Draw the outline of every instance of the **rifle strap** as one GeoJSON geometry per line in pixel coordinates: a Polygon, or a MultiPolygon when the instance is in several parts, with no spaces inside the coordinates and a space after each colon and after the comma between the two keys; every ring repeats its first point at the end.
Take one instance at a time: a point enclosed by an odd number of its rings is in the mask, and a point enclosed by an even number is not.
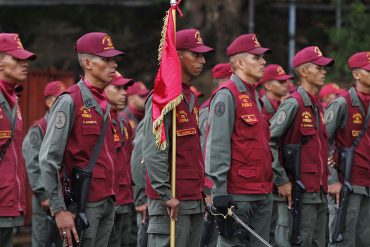
{"type": "Polygon", "coordinates": [[[365,133],[368,127],[369,120],[370,116],[370,105],[369,103],[369,107],[368,107],[366,119],[364,125],[359,134],[355,139],[352,145],[353,147],[354,148],[358,146],[360,141],[362,137],[365,133]]]}
{"type": "Polygon", "coordinates": [[[2,159],[4,157],[8,147],[9,147],[13,139],[14,133],[16,122],[16,116],[17,106],[14,106],[11,113],[11,131],[10,136],[7,141],[4,145],[0,151],[0,163],[2,159]]]}
{"type": "Polygon", "coordinates": [[[100,152],[104,138],[105,134],[106,134],[107,128],[109,122],[108,117],[110,111],[110,107],[109,106],[106,110],[106,112],[103,117],[103,123],[100,135],[99,136],[96,144],[94,148],[91,156],[89,160],[88,165],[87,167],[88,171],[92,171],[96,163],[96,161],[100,152]]]}

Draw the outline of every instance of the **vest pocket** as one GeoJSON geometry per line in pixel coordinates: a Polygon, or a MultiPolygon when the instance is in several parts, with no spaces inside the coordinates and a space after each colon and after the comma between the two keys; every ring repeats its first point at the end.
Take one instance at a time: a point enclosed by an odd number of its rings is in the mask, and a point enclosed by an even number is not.
{"type": "Polygon", "coordinates": [[[248,149],[242,151],[244,152],[235,152],[232,156],[233,161],[232,162],[236,167],[230,169],[236,169],[237,175],[244,178],[248,179],[257,177],[261,177],[262,171],[262,166],[265,162],[262,162],[262,155],[263,149],[261,148],[252,148],[248,149]]]}
{"type": "Polygon", "coordinates": [[[15,192],[13,186],[13,182],[9,181],[7,182],[9,183],[1,183],[0,186],[0,206],[11,206],[15,204],[15,192]]]}
{"type": "Polygon", "coordinates": [[[97,126],[89,126],[83,125],[82,127],[82,131],[83,135],[99,135],[101,130],[99,126],[95,125],[97,126]]]}

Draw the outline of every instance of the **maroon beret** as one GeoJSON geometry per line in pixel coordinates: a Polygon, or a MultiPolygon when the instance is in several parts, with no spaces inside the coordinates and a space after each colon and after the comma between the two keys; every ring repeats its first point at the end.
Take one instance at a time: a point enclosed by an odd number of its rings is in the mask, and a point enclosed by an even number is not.
{"type": "Polygon", "coordinates": [[[129,87],[127,91],[127,94],[128,96],[133,95],[138,95],[143,97],[147,95],[150,91],[145,85],[143,82],[139,81],[136,82],[132,85],[134,86],[129,87]]]}
{"type": "Polygon", "coordinates": [[[113,78],[112,82],[109,84],[116,86],[126,86],[126,85],[130,86],[134,84],[134,80],[132,79],[123,77],[120,73],[116,71],[116,75],[113,78]]]}

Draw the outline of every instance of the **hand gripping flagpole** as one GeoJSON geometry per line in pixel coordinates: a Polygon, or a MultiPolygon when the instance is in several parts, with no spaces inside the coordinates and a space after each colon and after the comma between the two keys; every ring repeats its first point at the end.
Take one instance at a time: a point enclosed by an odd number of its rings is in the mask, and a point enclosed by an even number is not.
{"type": "MultiPolygon", "coordinates": [[[[176,195],[176,107],[174,107],[172,111],[172,145],[171,170],[171,189],[172,195],[175,199],[176,195]]],[[[170,218],[170,247],[175,247],[175,227],[176,223],[174,218],[170,218]]],[[[173,17],[174,22],[174,26],[175,40],[176,38],[176,9],[172,8],[171,13],[173,17]]],[[[177,5],[177,0],[170,0],[170,3],[172,7],[173,7],[177,5]]]]}

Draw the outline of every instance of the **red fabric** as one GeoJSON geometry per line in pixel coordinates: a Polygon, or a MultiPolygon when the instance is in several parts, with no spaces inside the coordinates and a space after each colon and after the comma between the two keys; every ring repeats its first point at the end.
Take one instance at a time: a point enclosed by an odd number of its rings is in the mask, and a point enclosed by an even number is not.
{"type": "MultiPolygon", "coordinates": [[[[65,167],[67,175],[71,178],[73,166],[74,167],[86,168],[101,131],[103,121],[103,117],[95,111],[95,107],[87,108],[84,105],[81,93],[79,87],[76,83],[65,91],[72,97],[74,104],[74,120],[67,143],[64,158],[65,167]]],[[[115,170],[114,160],[116,159],[116,150],[114,145],[110,145],[114,142],[113,130],[111,120],[108,125],[101,149],[94,168],[88,197],[88,202],[95,202],[100,201],[110,196],[115,195],[115,181],[117,181],[117,173],[115,170]]]]}
{"type": "Polygon", "coordinates": [[[231,76],[232,72],[231,64],[229,63],[222,63],[215,65],[212,69],[212,76],[214,79],[229,78],[231,76]]]}
{"type": "MultiPolygon", "coordinates": [[[[301,144],[303,138],[307,138],[306,142],[303,143],[301,149],[301,179],[306,188],[306,192],[319,192],[321,185],[326,192],[327,190],[327,182],[328,172],[327,168],[328,152],[328,140],[325,126],[323,122],[323,111],[318,102],[320,112],[319,121],[319,126],[317,130],[315,127],[315,115],[311,106],[306,107],[303,102],[302,95],[297,91],[292,94],[292,98],[296,99],[299,104],[299,108],[295,118],[291,126],[282,138],[282,144],[301,144]]],[[[317,101],[317,97],[309,95],[314,105],[317,101]]],[[[282,153],[280,153],[280,157],[282,158],[282,153]]],[[[284,167],[282,160],[280,160],[284,167]]]]}
{"type": "Polygon", "coordinates": [[[227,48],[227,56],[230,57],[237,54],[246,52],[257,55],[263,54],[271,49],[267,48],[261,47],[260,43],[259,43],[255,34],[243,34],[245,35],[241,35],[234,40],[227,48]]]}
{"type": "Polygon", "coordinates": [[[11,84],[0,80],[0,90],[4,96],[10,107],[13,108],[16,103],[16,99],[15,86],[16,86],[15,84],[11,84]]]}
{"type": "Polygon", "coordinates": [[[107,102],[107,98],[105,94],[104,87],[103,89],[99,88],[96,87],[91,85],[84,77],[83,80],[83,81],[85,84],[90,90],[92,94],[102,110],[105,112],[107,108],[108,104],[107,102]]]}
{"type": "Polygon", "coordinates": [[[318,47],[316,46],[311,46],[303,49],[296,54],[293,58],[293,67],[296,68],[301,65],[307,63],[311,62],[311,63],[322,66],[329,66],[334,64],[334,60],[331,58],[324,57],[322,53],[318,47]]]}
{"type": "Polygon", "coordinates": [[[163,110],[166,106],[169,107],[168,104],[173,101],[181,95],[182,87],[182,79],[181,66],[179,58],[176,50],[175,39],[174,20],[171,11],[175,8],[171,6],[169,13],[166,33],[161,56],[161,63],[154,84],[154,89],[152,103],[152,117],[154,124],[157,120],[161,122],[159,126],[155,129],[160,132],[159,144],[163,144],[166,139],[164,127],[163,120],[158,120],[160,116],[164,117],[163,110]]]}
{"type": "Polygon", "coordinates": [[[285,81],[289,79],[293,79],[293,76],[287,74],[281,66],[277,64],[271,64],[266,67],[263,77],[259,80],[259,82],[260,84],[270,80],[285,81]]]}
{"type": "Polygon", "coordinates": [[[0,33],[0,53],[7,53],[7,54],[19,59],[25,59],[32,60],[36,59],[36,55],[24,49],[18,34],[14,33],[0,33]]]}
{"type": "Polygon", "coordinates": [[[361,68],[369,71],[370,69],[370,52],[360,52],[353,55],[348,59],[347,64],[350,69],[361,68]]]}
{"type": "MultiPolygon", "coordinates": [[[[223,88],[228,88],[234,96],[236,101],[236,108],[235,121],[233,131],[231,138],[231,163],[227,183],[228,193],[233,194],[264,194],[272,192],[273,184],[272,180],[273,176],[271,164],[272,160],[269,143],[270,136],[269,125],[264,116],[260,114],[254,97],[250,97],[247,92],[240,93],[234,82],[231,80],[223,84],[223,88]]],[[[251,95],[254,95],[254,87],[245,83],[251,95]]]]}
{"type": "MultiPolygon", "coordinates": [[[[335,142],[337,151],[344,147],[350,147],[355,139],[358,135],[363,127],[366,117],[366,116],[362,114],[360,108],[352,105],[350,94],[347,90],[342,96],[346,99],[348,116],[344,128],[340,128],[336,131],[335,136],[335,142]]],[[[370,187],[370,157],[369,153],[370,147],[370,126],[368,126],[366,133],[362,137],[359,143],[359,146],[355,149],[354,154],[353,163],[350,181],[352,185],[363,186],[370,187]]],[[[343,174],[340,173],[340,177],[343,182],[343,174]]],[[[339,161],[337,159],[336,164],[339,165],[339,161]]]]}
{"type": "MultiPolygon", "coordinates": [[[[195,97],[195,103],[191,112],[184,100],[176,107],[177,111],[177,118],[176,157],[176,197],[180,200],[198,200],[203,198],[202,194],[204,183],[204,162],[201,149],[200,139],[200,135],[198,127],[198,112],[199,112],[197,99],[195,97]]],[[[146,193],[148,198],[159,199],[158,193],[152,188],[148,175],[146,177],[146,193]]],[[[171,164],[171,157],[169,157],[168,163],[171,164]]],[[[168,173],[171,174],[170,168],[168,173]]]]}
{"type": "Polygon", "coordinates": [[[44,97],[51,96],[57,96],[63,92],[66,88],[66,85],[61,81],[52,81],[47,84],[44,89],[44,97]]]}
{"type": "MultiPolygon", "coordinates": [[[[25,182],[26,180],[26,175],[25,166],[22,154],[22,144],[24,135],[23,130],[22,119],[19,110],[17,110],[16,119],[16,124],[14,132],[14,139],[8,147],[6,152],[0,164],[0,216],[17,216],[26,214],[26,194],[25,190],[26,186],[25,182]]],[[[1,149],[10,137],[11,129],[11,122],[8,118],[5,109],[1,103],[0,108],[0,147],[1,149]]],[[[0,89],[3,94],[5,93],[0,89]]]]}

